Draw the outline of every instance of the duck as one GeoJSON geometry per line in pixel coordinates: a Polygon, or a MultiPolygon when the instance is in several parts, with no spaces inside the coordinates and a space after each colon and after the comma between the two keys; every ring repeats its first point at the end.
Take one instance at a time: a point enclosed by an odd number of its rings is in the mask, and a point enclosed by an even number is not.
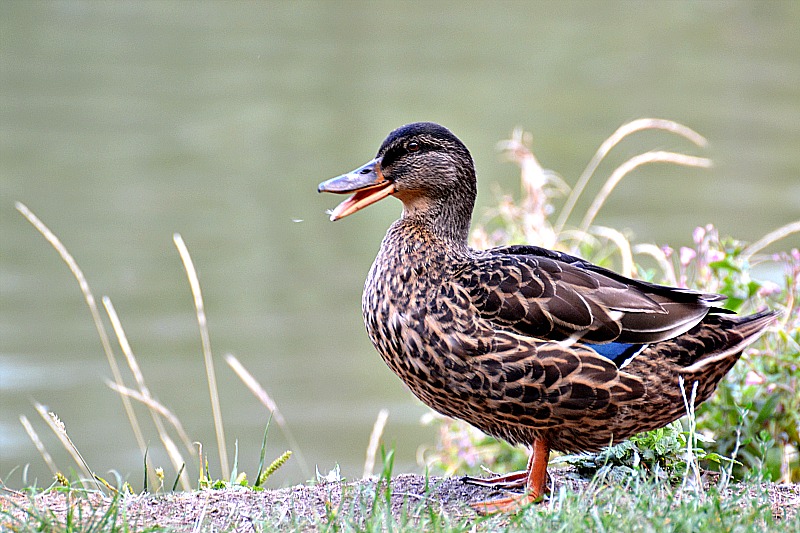
{"type": "Polygon", "coordinates": [[[469,247],[468,237],[477,191],[476,171],[470,151],[449,129],[432,122],[415,122],[396,129],[383,141],[375,157],[354,170],[320,183],[318,192],[351,195],[330,212],[331,221],[339,220],[392,195],[402,202],[402,215],[389,228],[365,281],[362,299],[362,312],[367,334],[385,363],[423,403],[441,414],[463,420],[489,435],[531,449],[526,471],[471,481],[498,488],[523,488],[522,492],[471,504],[480,513],[514,512],[545,497],[549,489],[547,468],[551,451],[571,453],[596,451],[641,432],[662,428],[687,413],[682,389],[699,405],[712,395],[721,379],[731,370],[746,346],[756,340],[775,319],[776,313],[768,309],[743,317],[719,307],[725,296],[632,279],[567,253],[529,245],[512,245],[480,250],[469,247]]]}

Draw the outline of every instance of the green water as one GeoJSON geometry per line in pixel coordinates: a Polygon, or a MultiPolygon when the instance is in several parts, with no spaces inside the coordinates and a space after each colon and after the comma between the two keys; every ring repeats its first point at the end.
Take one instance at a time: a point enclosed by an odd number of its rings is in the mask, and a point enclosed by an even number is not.
{"type": "MultiPolygon", "coordinates": [[[[711,143],[705,151],[665,134],[648,133],[622,143],[599,172],[603,177],[628,157],[646,149],[676,149],[714,158],[712,170],[647,167],[624,179],[597,222],[634,231],[637,240],[686,245],[695,226],[714,221],[723,233],[750,240],[800,217],[800,2],[651,2],[387,3],[3,2],[0,11],[0,478],[13,486],[21,484],[23,465],[30,464],[27,477],[47,486],[50,474],[17,420],[22,413],[32,421],[62,470],[72,465],[31,405],[36,400],[56,411],[92,468],[102,475],[113,468],[141,487],[141,458],[117,397],[104,383],[111,376],[90,317],[74,279],[53,250],[13,208],[14,201],[24,202],[58,234],[82,267],[97,297],[107,294],[115,304],[152,392],[179,416],[192,439],[202,441],[218,474],[212,424],[193,303],[171,235],[180,231],[192,253],[203,286],[229,447],[239,438],[240,468],[254,474],[266,413],[223,362],[224,353],[234,353],[278,402],[311,469],[329,470],[338,462],[347,477],[358,477],[373,420],[382,407],[390,410],[384,441],[397,448],[399,471],[415,470],[416,447],[433,441],[433,430],[418,423],[425,410],[382,363],[362,331],[359,291],[384,231],[400,210],[393,199],[332,225],[323,213],[341,198],[315,194],[317,183],[370,159],[389,130],[414,120],[433,120],[449,126],[471,149],[479,170],[479,211],[491,205],[497,191],[517,191],[517,169],[499,159],[494,145],[518,125],[533,132],[537,157],[572,184],[603,139],[626,121],[648,115],[678,120],[705,135],[711,143]]],[[[300,482],[309,476],[294,458],[276,477],[275,484],[300,482]]],[[[141,410],[153,463],[168,466],[149,422],[141,410]]],[[[290,445],[273,426],[268,452],[276,456],[290,445]]],[[[601,184],[593,183],[583,208],[601,184]]],[[[796,237],[782,247],[800,246],[796,237]]]]}

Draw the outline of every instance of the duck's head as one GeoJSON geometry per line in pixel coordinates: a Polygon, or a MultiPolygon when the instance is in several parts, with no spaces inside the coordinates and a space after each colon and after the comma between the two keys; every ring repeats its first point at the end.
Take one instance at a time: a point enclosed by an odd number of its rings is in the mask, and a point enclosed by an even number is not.
{"type": "Polygon", "coordinates": [[[397,197],[404,205],[403,218],[414,217],[436,225],[466,226],[449,228],[460,233],[468,228],[476,194],[476,182],[474,166],[470,153],[463,143],[447,129],[435,123],[419,122],[400,127],[389,134],[381,146],[375,158],[355,170],[321,183],[318,188],[319,192],[328,192],[340,194],[354,194],[335,208],[331,214],[331,220],[341,219],[390,195],[397,197]]]}

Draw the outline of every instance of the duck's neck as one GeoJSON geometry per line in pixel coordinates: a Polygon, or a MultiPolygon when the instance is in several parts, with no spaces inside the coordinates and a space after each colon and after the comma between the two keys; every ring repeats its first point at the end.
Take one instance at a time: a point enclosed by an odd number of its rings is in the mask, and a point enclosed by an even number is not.
{"type": "Polygon", "coordinates": [[[474,204],[474,197],[468,200],[462,199],[458,202],[448,201],[435,202],[424,199],[414,202],[404,202],[403,214],[398,223],[405,226],[412,226],[431,235],[436,241],[441,241],[442,245],[454,248],[466,248],[472,212],[474,204]]]}

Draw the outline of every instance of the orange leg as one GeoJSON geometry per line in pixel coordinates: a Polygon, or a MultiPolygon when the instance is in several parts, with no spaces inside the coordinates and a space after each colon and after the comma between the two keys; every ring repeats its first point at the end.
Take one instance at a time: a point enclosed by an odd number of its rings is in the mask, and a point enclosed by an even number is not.
{"type": "Polygon", "coordinates": [[[498,499],[472,503],[471,507],[482,514],[488,514],[500,512],[515,512],[525,505],[539,500],[547,493],[547,467],[550,450],[549,446],[544,440],[537,440],[533,442],[531,455],[528,463],[526,487],[525,493],[498,499]]]}
{"type": "Polygon", "coordinates": [[[514,489],[523,488],[526,486],[528,475],[528,470],[514,472],[502,475],[498,475],[488,478],[483,478],[468,476],[463,476],[462,481],[469,484],[491,488],[502,489],[514,489]]]}

